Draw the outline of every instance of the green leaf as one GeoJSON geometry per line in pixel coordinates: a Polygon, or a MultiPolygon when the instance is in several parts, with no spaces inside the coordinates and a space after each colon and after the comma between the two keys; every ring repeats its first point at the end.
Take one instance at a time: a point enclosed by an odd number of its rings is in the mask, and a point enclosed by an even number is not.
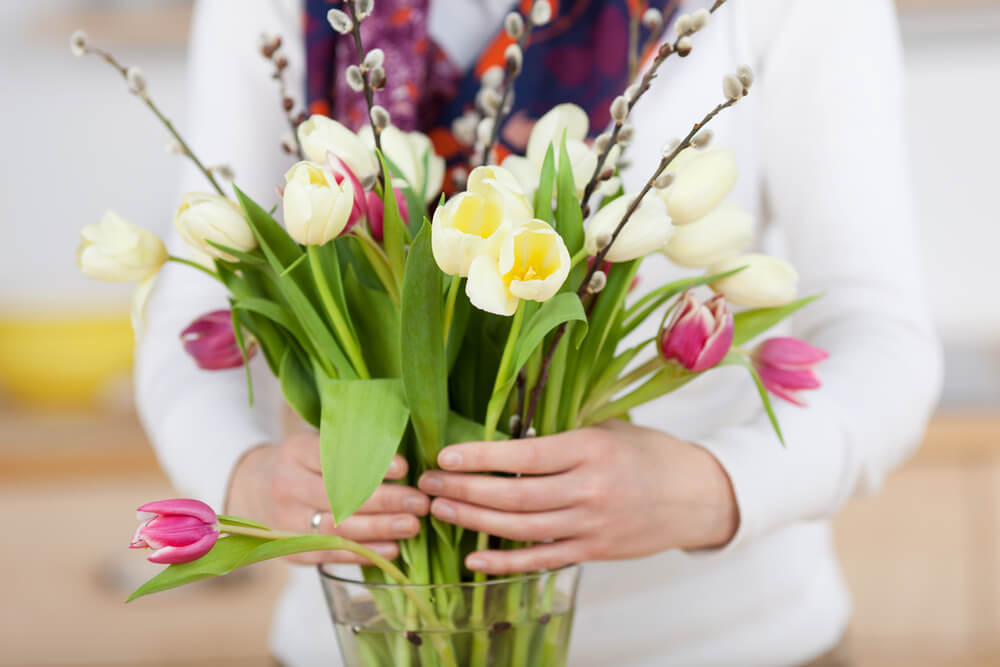
{"type": "Polygon", "coordinates": [[[217,515],[219,523],[223,525],[240,526],[255,528],[266,530],[271,530],[268,526],[246,518],[223,515],[217,515]]]}
{"type": "Polygon", "coordinates": [[[304,552],[339,548],[345,540],[331,535],[311,535],[270,540],[264,538],[241,535],[233,535],[220,538],[208,554],[192,562],[170,565],[133,592],[127,600],[129,602],[143,596],[175,588],[209,578],[225,575],[234,570],[262,561],[304,552]]]}
{"type": "MultiPolygon", "coordinates": [[[[256,267],[260,267],[267,266],[267,260],[257,255],[244,252],[206,239],[206,242],[212,246],[238,259],[239,263],[241,263],[256,267]]],[[[234,264],[231,262],[225,262],[228,264],[234,264]]]]}
{"type": "Polygon", "coordinates": [[[409,251],[403,283],[401,302],[400,346],[402,361],[402,381],[421,453],[425,464],[432,466],[442,445],[449,403],[447,390],[448,376],[443,327],[442,274],[434,259],[431,247],[431,227],[424,226],[409,251]]]}
{"type": "Polygon", "coordinates": [[[269,262],[273,263],[272,258],[278,262],[282,269],[290,265],[304,253],[296,242],[290,237],[285,229],[275,221],[273,217],[242,192],[238,187],[233,186],[238,200],[246,215],[251,228],[269,262]]]}
{"type": "Polygon", "coordinates": [[[551,142],[546,153],[540,175],[538,188],[535,193],[533,206],[535,217],[549,223],[553,223],[552,198],[555,186],[555,160],[553,146],[551,142]]]}
{"type": "MultiPolygon", "coordinates": [[[[571,163],[566,146],[565,135],[561,141],[558,174],[557,201],[557,208],[555,216],[556,228],[564,240],[570,255],[575,255],[584,245],[584,231],[581,205],[577,195],[577,190],[571,163]]],[[[578,285],[580,278],[575,281],[566,281],[569,285],[578,285]]]]}
{"type": "MultiPolygon", "coordinates": [[[[268,320],[251,313],[244,311],[241,315],[241,320],[249,331],[254,335],[260,344],[266,360],[272,372],[277,375],[281,357],[287,344],[286,336],[281,330],[268,320]]],[[[249,296],[255,293],[256,288],[251,280],[257,278],[257,271],[247,268],[243,269],[242,275],[237,274],[224,263],[216,262],[220,277],[228,289],[236,298],[249,296]]]]}
{"type": "Polygon", "coordinates": [[[319,428],[321,423],[321,402],[312,370],[300,357],[295,347],[289,346],[285,351],[280,365],[279,378],[282,392],[289,404],[301,418],[313,426],[319,428]]]}
{"type": "Polygon", "coordinates": [[[344,286],[352,323],[362,344],[361,350],[371,375],[384,378],[400,376],[401,361],[399,340],[400,320],[399,308],[395,305],[385,292],[363,285],[355,270],[355,266],[351,264],[347,269],[344,286]]]}
{"type": "Polygon", "coordinates": [[[237,309],[256,313],[264,317],[294,333],[301,333],[301,329],[288,312],[288,311],[278,304],[265,298],[251,297],[244,297],[242,298],[236,298],[233,303],[233,307],[237,309]]]}
{"type": "MultiPolygon", "coordinates": [[[[477,441],[481,440],[484,428],[483,424],[465,417],[455,412],[449,412],[445,439],[447,444],[453,444],[477,441]]],[[[510,438],[505,434],[498,432],[493,440],[505,440],[510,438]]]]}
{"type": "Polygon", "coordinates": [[[787,446],[784,439],[779,423],[775,414],[770,396],[759,375],[752,363],[747,357],[740,353],[735,351],[730,351],[720,364],[733,365],[739,365],[745,367],[751,375],[757,389],[763,405],[773,429],[783,447],[787,446]]]}
{"type": "Polygon", "coordinates": [[[383,230],[383,245],[394,275],[398,277],[403,275],[406,256],[405,245],[409,237],[405,224],[399,211],[392,184],[392,177],[383,155],[379,155],[382,165],[384,181],[383,198],[384,207],[383,230]]]}
{"type": "Polygon", "coordinates": [[[745,343],[761,334],[819,297],[819,295],[804,298],[779,307],[761,308],[739,312],[734,315],[734,322],[735,328],[733,345],[740,345],[745,343]]]}
{"type": "Polygon", "coordinates": [[[409,414],[401,382],[396,379],[346,380],[317,377],[322,406],[320,431],[321,459],[323,477],[335,522],[339,524],[361,506],[381,484],[407,427],[409,414]]]}
{"type": "Polygon", "coordinates": [[[620,337],[624,337],[638,326],[648,317],[667,301],[677,295],[689,289],[714,282],[723,278],[742,271],[744,267],[739,268],[723,273],[681,279],[662,286],[651,291],[625,311],[625,318],[621,327],[620,337]]]}
{"type": "Polygon", "coordinates": [[[252,408],[254,401],[253,386],[251,370],[249,364],[249,358],[245,341],[243,335],[241,320],[238,309],[232,308],[230,313],[234,337],[241,354],[246,377],[249,404],[252,408]]]}

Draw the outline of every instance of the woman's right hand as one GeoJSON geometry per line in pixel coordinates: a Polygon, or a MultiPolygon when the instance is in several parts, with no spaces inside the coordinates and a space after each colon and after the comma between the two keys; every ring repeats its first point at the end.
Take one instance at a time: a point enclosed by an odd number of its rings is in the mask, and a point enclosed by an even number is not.
{"type": "MultiPolygon", "coordinates": [[[[419,517],[427,514],[430,502],[428,496],[417,489],[397,483],[383,483],[362,507],[338,526],[334,525],[321,475],[319,434],[305,432],[290,436],[279,445],[266,445],[251,450],[237,465],[231,477],[226,513],[259,521],[275,529],[302,533],[317,532],[336,535],[361,543],[387,558],[394,558],[400,553],[397,540],[413,537],[420,531],[419,517]],[[322,512],[320,524],[316,532],[310,524],[316,511],[322,512]]],[[[364,559],[344,551],[309,552],[288,557],[290,561],[300,564],[335,563],[368,564],[364,559]]],[[[397,454],[391,464],[385,480],[405,479],[408,462],[397,454]]]]}

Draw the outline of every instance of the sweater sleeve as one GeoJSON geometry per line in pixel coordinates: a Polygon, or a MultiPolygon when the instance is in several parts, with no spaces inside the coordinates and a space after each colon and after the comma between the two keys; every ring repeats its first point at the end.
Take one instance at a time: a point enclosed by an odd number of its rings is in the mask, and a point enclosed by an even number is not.
{"type": "MultiPolygon", "coordinates": [[[[186,266],[168,263],[159,275],[147,307],[145,335],[137,347],[135,375],[137,409],[161,464],[179,492],[203,500],[221,512],[224,508],[230,476],[235,465],[250,448],[276,440],[280,435],[282,404],[281,393],[261,354],[251,361],[255,402],[250,408],[244,369],[201,371],[185,353],[178,339],[179,332],[194,319],[209,311],[228,307],[226,290],[206,276],[186,266]]],[[[281,136],[287,131],[275,82],[270,77],[269,66],[257,49],[261,33],[281,34],[291,63],[288,74],[293,87],[301,78],[302,48],[295,2],[272,0],[214,0],[197,3],[190,37],[187,119],[179,128],[195,153],[207,164],[229,164],[234,169],[238,185],[268,209],[276,198],[275,187],[291,160],[280,149],[281,136]]],[[[202,173],[185,161],[181,178],[182,192],[211,190],[202,173]]],[[[172,254],[186,256],[186,248],[172,229],[167,243],[172,254]]]]}
{"type": "Polygon", "coordinates": [[[763,96],[760,132],[765,190],[775,225],[787,241],[788,257],[801,273],[801,294],[823,296],[792,318],[792,334],[827,350],[831,356],[821,367],[823,388],[806,394],[810,405],[804,409],[777,401],[775,407],[788,447],[779,446],[763,411],[749,423],[723,429],[698,443],[716,456],[731,478],[742,520],[729,549],[790,522],[831,517],[854,495],[875,492],[886,475],[916,449],[938,396],[942,371],[941,355],[923,296],[903,128],[904,102],[901,46],[890,0],[847,0],[837,3],[803,0],[790,3],[779,33],[769,41],[756,94],[763,96]]]}

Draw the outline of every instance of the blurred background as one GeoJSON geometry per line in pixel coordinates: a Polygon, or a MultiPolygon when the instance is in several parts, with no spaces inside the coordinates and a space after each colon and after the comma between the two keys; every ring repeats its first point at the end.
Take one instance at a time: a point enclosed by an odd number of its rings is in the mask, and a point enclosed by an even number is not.
{"type": "MultiPolygon", "coordinates": [[[[273,564],[124,607],[121,600],[156,568],[123,548],[135,525],[131,507],[171,492],[132,413],[129,373],[133,337],[127,316],[129,288],[83,280],[72,261],[79,226],[97,219],[110,201],[125,218],[165,235],[175,203],[176,158],[164,152],[165,134],[150,114],[129,98],[107,67],[72,60],[67,41],[78,26],[126,63],[141,63],[160,105],[179,120],[183,107],[186,35],[191,6],[187,0],[34,0],[0,3],[0,90],[0,142],[7,157],[0,167],[0,199],[7,209],[0,230],[0,521],[6,530],[0,568],[5,575],[0,603],[0,665],[267,665],[266,632],[272,601],[281,585],[283,569],[273,564]]],[[[1000,0],[899,0],[908,71],[912,168],[921,216],[923,257],[934,315],[946,346],[947,375],[944,399],[920,453],[888,481],[879,497],[854,502],[837,521],[838,545],[855,598],[854,647],[861,665],[1000,665],[1000,305],[993,288],[1000,279],[1000,208],[994,205],[1000,168],[1000,0]]]]}

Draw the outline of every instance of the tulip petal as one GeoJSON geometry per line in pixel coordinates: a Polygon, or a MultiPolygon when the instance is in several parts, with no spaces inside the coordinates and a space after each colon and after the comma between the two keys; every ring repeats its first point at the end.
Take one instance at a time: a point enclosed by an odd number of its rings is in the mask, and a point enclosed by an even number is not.
{"type": "Polygon", "coordinates": [[[153,548],[159,548],[163,546],[183,546],[197,541],[210,532],[218,532],[217,525],[207,523],[198,518],[187,516],[167,514],[159,516],[145,523],[141,528],[141,538],[153,548]]]}
{"type": "Polygon", "coordinates": [[[570,103],[558,104],[546,113],[535,123],[530,135],[526,151],[526,157],[540,169],[550,144],[554,144],[557,149],[565,133],[567,141],[582,141],[586,138],[589,127],[589,119],[586,112],[579,106],[570,103]]]}
{"type": "Polygon", "coordinates": [[[519,299],[511,294],[500,273],[496,257],[489,254],[484,254],[476,257],[470,265],[466,287],[466,292],[472,305],[480,309],[497,315],[508,316],[513,315],[517,308],[519,299]]]}
{"type": "Polygon", "coordinates": [[[828,353],[824,350],[792,337],[776,337],[764,341],[757,349],[754,356],[761,364],[773,367],[786,369],[807,368],[828,358],[828,353]]]}
{"type": "Polygon", "coordinates": [[[190,562],[198,559],[207,554],[213,548],[219,537],[218,532],[214,532],[207,534],[197,541],[184,546],[166,546],[156,550],[148,557],[148,561],[159,564],[176,564],[190,562]]]}
{"type": "Polygon", "coordinates": [[[217,516],[210,506],[200,500],[183,498],[181,499],[169,499],[147,503],[137,508],[137,512],[148,512],[156,514],[171,514],[195,517],[207,523],[214,524],[218,521],[217,516]]]}
{"type": "Polygon", "coordinates": [[[726,149],[716,148],[703,151],[677,170],[674,182],[669,189],[669,213],[675,224],[680,225],[691,223],[703,217],[723,201],[735,185],[737,174],[734,154],[726,149]]]}

